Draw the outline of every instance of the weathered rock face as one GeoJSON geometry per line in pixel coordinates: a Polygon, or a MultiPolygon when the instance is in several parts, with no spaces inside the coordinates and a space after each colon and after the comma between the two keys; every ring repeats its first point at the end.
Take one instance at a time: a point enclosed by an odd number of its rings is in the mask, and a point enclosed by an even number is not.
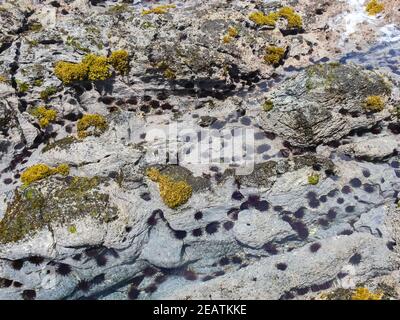
{"type": "Polygon", "coordinates": [[[317,298],[319,294],[347,290],[349,297],[356,286],[363,285],[374,291],[385,286],[385,297],[398,298],[400,223],[398,203],[400,199],[400,140],[397,41],[374,45],[375,37],[398,17],[394,10],[374,19],[364,17],[363,32],[350,32],[346,22],[354,8],[343,1],[315,5],[315,1],[180,1],[161,14],[141,14],[146,7],[141,1],[56,1],[5,3],[0,10],[0,96],[0,299],[292,299],[317,298]],[[90,53],[102,56],[103,64],[87,66],[96,80],[87,79],[64,83],[54,74],[57,61],[80,62],[90,53]],[[276,26],[258,25],[248,17],[256,11],[277,12],[289,4],[302,19],[302,27],[291,28],[286,17],[277,19],[276,26]],[[127,50],[130,68],[121,73],[111,61],[112,51],[127,50]],[[267,45],[285,49],[280,63],[269,64],[265,56],[267,45]],[[31,174],[32,183],[23,183],[24,172],[38,163],[47,165],[31,174]],[[61,165],[68,169],[64,176],[53,170],[61,165]],[[359,65],[345,63],[359,57],[359,65]]]}
{"type": "Polygon", "coordinates": [[[391,90],[389,82],[382,76],[376,73],[361,69],[352,65],[324,64],[309,67],[290,80],[269,93],[267,98],[273,105],[273,109],[263,114],[261,118],[261,126],[266,130],[271,131],[284,138],[293,146],[308,147],[314,147],[322,143],[327,143],[340,139],[354,130],[372,127],[389,115],[390,108],[385,112],[378,113],[366,112],[364,105],[366,100],[370,96],[381,96],[386,102],[390,96],[391,90]]]}

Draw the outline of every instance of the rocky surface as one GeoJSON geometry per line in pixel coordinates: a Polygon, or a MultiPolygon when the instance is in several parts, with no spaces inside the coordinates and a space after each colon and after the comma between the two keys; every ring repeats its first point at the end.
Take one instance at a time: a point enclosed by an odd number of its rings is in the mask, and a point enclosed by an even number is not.
{"type": "Polygon", "coordinates": [[[363,0],[329,1],[177,1],[160,14],[141,11],[152,7],[145,1],[57,1],[5,1],[0,8],[0,299],[318,299],[337,290],[350,290],[362,286],[374,291],[383,290],[384,298],[399,298],[400,187],[400,98],[399,94],[400,22],[396,1],[382,0],[386,10],[374,17],[366,14],[363,0]],[[106,79],[63,83],[53,72],[58,61],[79,62],[89,53],[108,56],[120,49],[129,53],[129,71],[120,73],[115,67],[106,79]],[[284,17],[277,20],[275,27],[258,25],[248,17],[253,11],[276,12],[288,5],[302,18],[302,27],[292,28],[284,17]],[[81,136],[79,125],[86,114],[101,114],[107,125],[81,136]],[[38,164],[49,166],[46,174],[31,183],[22,183],[28,169],[38,164]],[[279,63],[267,64],[265,46],[278,46],[285,52],[279,63]],[[40,105],[57,112],[45,126],[35,112],[40,105]],[[69,171],[58,175],[54,168],[67,164],[69,171]]]}

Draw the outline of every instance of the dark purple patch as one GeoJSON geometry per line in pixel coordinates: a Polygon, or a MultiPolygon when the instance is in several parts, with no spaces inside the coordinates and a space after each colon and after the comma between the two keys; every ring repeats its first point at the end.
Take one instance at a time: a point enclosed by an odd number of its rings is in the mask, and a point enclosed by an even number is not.
{"type": "Polygon", "coordinates": [[[283,263],[278,263],[277,265],[276,263],[276,268],[281,271],[285,271],[287,268],[287,264],[283,263]]]}
{"type": "Polygon", "coordinates": [[[12,268],[15,270],[20,270],[23,266],[24,263],[23,260],[13,260],[11,263],[12,268]]]}
{"type": "Polygon", "coordinates": [[[208,275],[202,278],[203,283],[204,282],[214,279],[214,277],[209,275],[208,275]]]}
{"type": "Polygon", "coordinates": [[[248,201],[243,202],[240,206],[240,211],[246,210],[249,209],[250,205],[248,201]]]}
{"type": "Polygon", "coordinates": [[[375,190],[374,186],[370,184],[366,183],[363,186],[364,191],[368,193],[373,193],[375,190]]]}
{"type": "Polygon", "coordinates": [[[230,221],[225,221],[223,225],[224,229],[228,231],[232,229],[234,225],[234,222],[230,221]]]}
{"type": "Polygon", "coordinates": [[[328,197],[332,198],[336,196],[338,192],[338,189],[334,189],[330,191],[329,191],[327,195],[328,197]]]}
{"type": "Polygon", "coordinates": [[[180,240],[184,239],[187,235],[187,232],[183,230],[178,230],[174,231],[174,235],[175,237],[176,238],[180,240]]]}
{"type": "Polygon", "coordinates": [[[80,280],[77,285],[77,289],[84,292],[90,291],[89,290],[91,286],[90,282],[86,280],[82,279],[84,280],[80,280]]]}
{"type": "Polygon", "coordinates": [[[275,206],[274,205],[273,210],[277,212],[281,212],[283,209],[283,207],[281,206],[275,206]]]}
{"type": "Polygon", "coordinates": [[[36,291],[34,290],[24,290],[21,295],[24,301],[25,300],[35,300],[36,296],[36,291]]]}
{"type": "Polygon", "coordinates": [[[272,255],[276,255],[278,252],[278,251],[275,245],[271,243],[267,243],[263,245],[263,250],[272,255]]]}
{"type": "Polygon", "coordinates": [[[199,220],[203,218],[203,213],[199,211],[197,212],[196,212],[194,216],[195,220],[199,220]]]}
{"type": "Polygon", "coordinates": [[[361,261],[362,258],[361,254],[357,253],[355,253],[349,260],[350,263],[354,265],[358,265],[361,261]]]}
{"type": "Polygon", "coordinates": [[[262,200],[258,202],[255,205],[255,209],[262,212],[268,211],[269,207],[269,205],[268,201],[264,200],[262,200]]]}
{"type": "Polygon", "coordinates": [[[62,263],[61,262],[58,266],[58,268],[56,270],[57,273],[63,276],[64,276],[68,275],[71,271],[71,269],[70,265],[62,263]]]}
{"type": "Polygon", "coordinates": [[[337,214],[336,210],[333,208],[329,209],[329,210],[327,214],[327,218],[330,220],[334,220],[336,218],[337,214]]]}
{"type": "Polygon", "coordinates": [[[216,233],[218,231],[220,224],[219,222],[215,221],[216,222],[212,222],[207,225],[205,229],[206,233],[210,235],[216,233]]]}
{"type": "Polygon", "coordinates": [[[354,178],[350,180],[350,185],[354,188],[359,188],[361,185],[362,184],[360,179],[356,178],[354,178]]]}
{"type": "Polygon", "coordinates": [[[371,176],[369,175],[371,175],[369,170],[366,169],[362,170],[362,172],[363,176],[367,178],[371,176]]]}
{"type": "Polygon", "coordinates": [[[132,277],[131,284],[131,285],[135,287],[139,286],[142,281],[143,281],[144,277],[144,275],[139,275],[141,276],[137,276],[133,278],[132,277]]]}
{"type": "Polygon", "coordinates": [[[30,256],[28,259],[29,262],[35,265],[39,265],[43,263],[44,259],[43,257],[39,256],[30,256]]]}
{"type": "Polygon", "coordinates": [[[233,195],[231,196],[233,200],[235,200],[239,201],[243,199],[244,199],[244,198],[243,194],[239,191],[235,191],[231,194],[233,195]]]}
{"type": "Polygon", "coordinates": [[[312,199],[310,199],[308,203],[309,207],[312,208],[318,208],[320,205],[320,201],[318,199],[314,198],[312,199]]]}
{"type": "Polygon", "coordinates": [[[350,186],[346,185],[341,189],[341,192],[344,194],[348,194],[352,192],[352,190],[350,186]]]}
{"type": "Polygon", "coordinates": [[[305,209],[307,208],[301,207],[299,209],[294,212],[294,215],[295,217],[300,219],[304,217],[305,213],[305,209]]]}
{"type": "Polygon", "coordinates": [[[339,204],[343,204],[344,203],[344,199],[340,197],[340,198],[337,199],[337,203],[339,204]]]}
{"type": "Polygon", "coordinates": [[[326,195],[322,195],[319,199],[319,201],[323,203],[327,202],[327,196],[326,195]]]}
{"type": "Polygon", "coordinates": [[[327,219],[323,218],[319,218],[318,220],[318,224],[322,226],[327,227],[329,225],[329,221],[327,219]]]}
{"type": "Polygon", "coordinates": [[[353,213],[355,210],[355,206],[347,206],[345,209],[346,212],[349,213],[353,213]]]}
{"type": "Polygon", "coordinates": [[[150,277],[156,274],[157,273],[157,269],[154,268],[150,266],[147,266],[143,271],[144,276],[146,277],[150,277]]]}
{"type": "Polygon", "coordinates": [[[344,230],[337,235],[349,235],[353,234],[353,231],[349,229],[345,229],[347,230],[344,230]]]}
{"type": "Polygon", "coordinates": [[[138,297],[140,293],[140,292],[137,288],[133,287],[131,287],[128,291],[127,295],[129,300],[136,300],[138,297]]]}
{"type": "Polygon", "coordinates": [[[310,251],[313,253],[317,252],[321,247],[321,244],[319,243],[314,243],[310,245],[310,251]]]}
{"type": "Polygon", "coordinates": [[[224,266],[229,264],[230,262],[229,258],[225,257],[224,257],[220,259],[219,264],[219,265],[224,266]]]}
{"type": "Polygon", "coordinates": [[[202,232],[203,233],[201,228],[197,228],[197,229],[192,230],[192,235],[196,237],[198,237],[202,236],[202,232]]]}
{"type": "Polygon", "coordinates": [[[197,275],[192,271],[190,270],[185,270],[183,274],[183,275],[186,280],[193,281],[197,279],[197,275]]]}
{"type": "Polygon", "coordinates": [[[233,264],[238,264],[242,263],[242,259],[239,257],[235,256],[231,258],[233,264]]]}
{"type": "Polygon", "coordinates": [[[107,257],[105,255],[101,254],[102,255],[99,255],[95,258],[96,262],[97,265],[100,266],[105,266],[107,263],[107,257]]]}

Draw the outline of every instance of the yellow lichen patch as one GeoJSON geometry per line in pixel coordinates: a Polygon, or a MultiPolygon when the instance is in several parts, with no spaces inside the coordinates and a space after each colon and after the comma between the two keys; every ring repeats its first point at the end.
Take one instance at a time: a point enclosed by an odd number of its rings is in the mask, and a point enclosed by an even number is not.
{"type": "Polygon", "coordinates": [[[2,75],[0,75],[0,83],[6,83],[8,81],[6,77],[2,75]]]}
{"type": "Polygon", "coordinates": [[[176,5],[159,5],[161,6],[157,6],[150,9],[144,10],[142,11],[142,15],[155,14],[165,14],[169,12],[169,8],[170,9],[176,8],[176,5]]]}
{"type": "Polygon", "coordinates": [[[230,26],[227,31],[227,34],[224,35],[222,40],[223,40],[224,43],[230,43],[232,39],[238,36],[239,32],[237,28],[230,26]]]}
{"type": "Polygon", "coordinates": [[[187,202],[190,198],[192,194],[192,188],[187,182],[183,181],[175,181],[166,175],[162,175],[158,170],[154,168],[149,168],[146,173],[149,178],[153,181],[158,183],[161,197],[164,203],[169,207],[173,209],[187,202]]]}
{"type": "Polygon", "coordinates": [[[86,79],[87,77],[88,70],[87,65],[80,63],[74,63],[62,61],[60,61],[56,63],[54,70],[55,75],[65,84],[69,84],[76,81],[81,81],[86,79]]]}
{"type": "Polygon", "coordinates": [[[262,107],[263,111],[268,112],[272,110],[274,106],[273,102],[270,100],[265,100],[263,104],[262,103],[262,107]]]}
{"type": "Polygon", "coordinates": [[[39,106],[31,111],[31,113],[34,117],[38,118],[39,124],[41,127],[45,127],[49,125],[51,121],[52,122],[55,121],[57,116],[57,112],[55,110],[49,109],[44,106],[39,106]]]}
{"type": "Polygon", "coordinates": [[[279,16],[286,19],[289,28],[294,28],[298,29],[302,28],[302,20],[301,16],[294,11],[293,8],[289,7],[282,7],[278,12],[279,16]]]}
{"type": "Polygon", "coordinates": [[[56,76],[65,84],[69,84],[75,81],[80,81],[85,80],[94,81],[105,80],[111,77],[111,67],[122,74],[127,73],[129,66],[129,56],[128,51],[122,50],[115,51],[108,57],[91,54],[86,55],[80,63],[75,63],[60,61],[56,63],[54,71],[56,76]]]}
{"type": "Polygon", "coordinates": [[[383,110],[385,105],[385,103],[382,97],[374,95],[375,96],[368,96],[365,100],[363,105],[366,110],[374,112],[379,112],[383,110]]]}
{"type": "Polygon", "coordinates": [[[317,185],[319,182],[320,177],[319,174],[314,173],[308,176],[308,183],[312,185],[317,185]]]}
{"type": "Polygon", "coordinates": [[[53,168],[50,167],[44,164],[36,164],[26,169],[21,175],[21,180],[24,185],[27,186],[33,182],[46,178],[52,175],[59,174],[63,175],[65,176],[69,174],[69,166],[66,164],[62,164],[57,167],[53,168]]]}
{"type": "Polygon", "coordinates": [[[88,80],[92,81],[105,80],[111,76],[110,72],[110,68],[108,62],[108,58],[103,56],[98,56],[93,54],[89,54],[87,55],[86,55],[81,64],[86,65],[88,71],[87,76],[88,80]]]}
{"type": "Polygon", "coordinates": [[[114,69],[122,74],[126,74],[128,72],[129,66],[129,55],[127,51],[125,50],[119,50],[112,52],[109,58],[109,61],[111,65],[112,65],[114,69]]]}
{"type": "Polygon", "coordinates": [[[80,138],[84,138],[91,135],[97,136],[103,133],[108,127],[107,121],[106,120],[102,115],[96,114],[87,114],[82,117],[82,118],[78,120],[77,125],[78,137],[80,138]]]}
{"type": "Polygon", "coordinates": [[[272,65],[279,64],[280,60],[281,61],[285,54],[285,49],[280,47],[273,46],[269,46],[267,47],[266,48],[266,54],[264,57],[265,62],[272,65]]]}
{"type": "Polygon", "coordinates": [[[249,15],[249,19],[258,25],[264,25],[271,26],[275,27],[276,23],[279,18],[279,14],[274,12],[267,15],[260,11],[256,11],[258,12],[254,12],[249,15]]]}
{"type": "Polygon", "coordinates": [[[351,300],[381,300],[383,296],[383,293],[376,293],[370,292],[368,288],[361,287],[356,289],[355,290],[351,298],[351,300]]]}
{"type": "Polygon", "coordinates": [[[157,64],[157,68],[158,68],[163,71],[163,74],[165,78],[173,80],[174,79],[176,79],[176,72],[171,68],[170,67],[167,62],[163,61],[162,61],[157,64]]]}
{"type": "Polygon", "coordinates": [[[288,28],[293,29],[298,29],[302,28],[302,20],[301,16],[294,11],[292,7],[283,7],[276,12],[272,12],[267,15],[260,11],[254,12],[249,15],[249,19],[258,25],[266,25],[270,26],[275,27],[276,23],[279,18],[283,18],[286,19],[288,28]]]}
{"type": "Polygon", "coordinates": [[[384,10],[384,5],[376,0],[372,0],[368,2],[365,8],[365,9],[369,15],[374,15],[378,14],[384,10]]]}

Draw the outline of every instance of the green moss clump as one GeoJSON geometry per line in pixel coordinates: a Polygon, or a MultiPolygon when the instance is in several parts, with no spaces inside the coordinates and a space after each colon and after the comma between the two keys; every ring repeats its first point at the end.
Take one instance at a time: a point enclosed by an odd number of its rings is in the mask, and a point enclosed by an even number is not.
{"type": "Polygon", "coordinates": [[[57,89],[55,86],[48,86],[50,87],[46,87],[43,91],[40,92],[40,98],[45,101],[46,101],[52,96],[56,94],[58,90],[57,89]]]}
{"type": "Polygon", "coordinates": [[[126,12],[129,12],[129,7],[127,3],[123,3],[121,4],[117,4],[113,6],[108,10],[108,14],[119,15],[117,14],[122,14],[126,12]]]}
{"type": "Polygon", "coordinates": [[[374,95],[375,96],[368,96],[365,100],[363,105],[366,110],[368,111],[375,112],[379,112],[383,110],[385,105],[385,103],[382,97],[374,95]]]}
{"type": "Polygon", "coordinates": [[[74,225],[72,225],[68,227],[68,229],[69,233],[74,234],[77,232],[76,226],[74,225]]]}
{"type": "Polygon", "coordinates": [[[125,50],[119,50],[112,52],[109,58],[109,61],[115,70],[122,74],[126,74],[128,72],[129,68],[129,55],[127,51],[125,50]]]}
{"type": "Polygon", "coordinates": [[[164,77],[171,80],[176,79],[176,75],[175,71],[171,68],[169,66],[165,61],[162,61],[157,64],[157,68],[161,70],[163,73],[164,77]]]}
{"type": "Polygon", "coordinates": [[[368,2],[365,8],[365,9],[369,15],[376,15],[380,13],[384,10],[384,5],[376,0],[372,0],[368,2]]]}
{"type": "Polygon", "coordinates": [[[15,82],[17,83],[17,87],[18,93],[24,94],[25,93],[29,90],[30,87],[28,83],[26,82],[22,82],[18,80],[15,82]]]}
{"type": "Polygon", "coordinates": [[[65,176],[69,174],[69,166],[66,164],[62,164],[57,167],[53,168],[52,168],[44,164],[36,164],[26,169],[21,175],[21,182],[25,185],[23,186],[27,186],[34,182],[39,180],[44,179],[52,175],[59,174],[63,175],[65,176]]]}
{"type": "Polygon", "coordinates": [[[29,31],[36,32],[37,32],[41,31],[43,27],[41,23],[37,22],[30,24],[29,27],[29,31]]]}
{"type": "Polygon", "coordinates": [[[12,201],[7,207],[6,212],[3,218],[0,222],[0,243],[7,243],[19,241],[30,235],[34,235],[38,231],[44,228],[53,226],[54,224],[70,226],[68,230],[73,234],[74,229],[70,227],[77,218],[90,217],[104,223],[116,220],[118,212],[117,208],[110,205],[109,195],[98,192],[98,187],[100,183],[100,179],[96,177],[90,178],[85,177],[51,178],[35,182],[28,186],[16,190],[12,201]]]}
{"type": "Polygon", "coordinates": [[[308,183],[311,185],[317,185],[319,182],[320,177],[319,174],[314,173],[308,176],[308,183]]]}
{"type": "Polygon", "coordinates": [[[43,106],[39,106],[31,111],[31,113],[34,117],[38,118],[40,126],[45,127],[49,125],[50,123],[55,121],[57,116],[57,112],[55,110],[49,109],[43,106]]]}
{"type": "Polygon", "coordinates": [[[285,54],[285,48],[278,47],[274,46],[268,46],[266,49],[266,54],[264,57],[264,61],[268,63],[268,64],[275,65],[279,64],[283,58],[285,54]]]}
{"type": "Polygon", "coordinates": [[[58,147],[62,149],[63,148],[65,148],[74,143],[78,141],[74,136],[68,136],[64,138],[63,138],[45,146],[42,150],[42,153],[44,153],[48,151],[58,147]]]}
{"type": "Polygon", "coordinates": [[[265,100],[265,101],[262,106],[262,108],[264,112],[268,112],[272,110],[274,106],[273,102],[270,100],[265,100]]]}
{"type": "Polygon", "coordinates": [[[68,36],[66,42],[67,45],[73,47],[75,50],[80,51],[87,53],[90,53],[90,50],[87,48],[82,46],[80,42],[74,38],[70,36],[68,36]]]}
{"type": "Polygon", "coordinates": [[[86,137],[91,135],[98,136],[100,135],[107,130],[108,126],[106,119],[101,115],[97,114],[85,114],[82,118],[78,120],[77,125],[78,137],[82,139],[86,137]]]}
{"type": "Polygon", "coordinates": [[[37,87],[41,86],[43,83],[43,79],[36,79],[33,81],[33,85],[37,87]]]}
{"type": "Polygon", "coordinates": [[[189,200],[192,195],[192,188],[187,182],[183,181],[176,181],[172,180],[169,176],[161,174],[156,168],[151,168],[146,171],[147,176],[153,181],[158,183],[161,197],[164,203],[169,207],[173,209],[185,203],[189,200]]]}
{"type": "Polygon", "coordinates": [[[159,5],[161,6],[157,6],[150,9],[144,10],[142,11],[142,15],[155,14],[164,14],[168,13],[170,9],[176,8],[176,5],[159,5]]]}

